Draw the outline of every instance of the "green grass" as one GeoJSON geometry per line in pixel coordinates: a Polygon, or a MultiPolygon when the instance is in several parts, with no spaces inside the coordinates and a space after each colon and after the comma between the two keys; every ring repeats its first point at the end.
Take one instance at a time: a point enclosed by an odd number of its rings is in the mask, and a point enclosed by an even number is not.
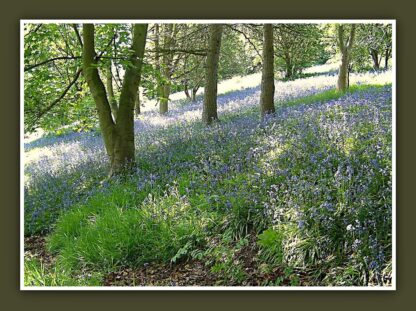
{"type": "Polygon", "coordinates": [[[58,265],[44,265],[39,259],[33,258],[25,258],[24,265],[24,285],[27,286],[97,286],[101,285],[102,275],[96,272],[92,273],[88,272],[82,273],[76,276],[70,273],[70,270],[64,268],[58,265]]]}
{"type": "Polygon", "coordinates": [[[212,215],[208,215],[202,210],[192,208],[187,200],[179,195],[174,189],[162,196],[156,197],[150,195],[140,203],[140,197],[134,194],[133,184],[125,184],[115,187],[108,193],[95,196],[84,205],[74,209],[61,217],[57,224],[55,232],[50,236],[48,244],[50,250],[55,253],[60,252],[59,261],[63,266],[73,269],[79,269],[86,268],[96,270],[112,271],[118,267],[127,266],[137,266],[151,262],[157,262],[168,263],[172,258],[178,259],[183,248],[190,248],[199,243],[202,239],[204,232],[212,221],[212,215]]]}
{"type": "Polygon", "coordinates": [[[319,102],[327,102],[331,100],[335,100],[340,98],[346,95],[358,92],[364,92],[370,89],[376,89],[380,90],[387,85],[375,84],[356,84],[349,87],[349,88],[345,93],[341,92],[336,89],[332,89],[312,95],[295,99],[293,100],[277,103],[278,106],[289,107],[298,105],[303,104],[311,104],[319,102]]]}
{"type": "MultiPolygon", "coordinates": [[[[276,101],[275,104],[276,109],[295,106],[305,104],[307,105],[322,102],[327,102],[331,100],[335,100],[340,98],[346,95],[351,94],[358,92],[364,92],[371,89],[380,90],[384,87],[392,85],[390,84],[385,85],[381,84],[362,84],[358,85],[356,84],[351,86],[345,93],[339,91],[335,88],[312,95],[302,97],[282,102],[276,101]]],[[[231,122],[243,116],[248,117],[252,117],[258,115],[260,119],[259,109],[260,111],[260,107],[251,107],[242,112],[237,112],[229,113],[221,117],[221,122],[231,122]]],[[[361,107],[352,107],[350,112],[357,112],[361,107]]]]}

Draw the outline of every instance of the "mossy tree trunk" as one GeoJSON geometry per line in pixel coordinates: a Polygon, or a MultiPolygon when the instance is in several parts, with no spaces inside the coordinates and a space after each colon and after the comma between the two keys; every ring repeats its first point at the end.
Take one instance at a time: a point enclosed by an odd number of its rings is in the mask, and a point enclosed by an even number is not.
{"type": "Polygon", "coordinates": [[[205,84],[204,97],[202,117],[203,122],[207,124],[211,124],[213,120],[218,120],[217,107],[217,94],[218,72],[218,67],[221,43],[221,39],[222,35],[223,25],[219,24],[211,24],[209,27],[209,48],[206,61],[205,76],[205,84]]]}
{"type": "Polygon", "coordinates": [[[109,176],[116,175],[133,166],[134,162],[134,105],[136,99],[144,52],[147,32],[147,24],[135,24],[133,27],[133,40],[131,48],[132,52],[130,59],[131,65],[126,70],[123,81],[116,120],[114,121],[112,117],[111,106],[103,83],[100,77],[97,64],[99,60],[97,59],[95,50],[94,29],[94,24],[83,24],[83,73],[95,102],[98,113],[100,126],[106,150],[110,160],[111,166],[109,176]]]}
{"type": "Polygon", "coordinates": [[[275,86],[274,83],[274,60],[273,37],[273,26],[270,24],[265,24],[263,28],[263,62],[262,73],[261,92],[260,103],[261,109],[261,113],[262,119],[266,114],[271,114],[275,112],[274,99],[275,86]]]}
{"type": "Polygon", "coordinates": [[[349,35],[345,40],[344,35],[344,25],[338,25],[338,46],[340,50],[341,56],[341,64],[339,68],[339,72],[338,76],[337,87],[338,91],[344,92],[348,89],[349,83],[349,70],[350,56],[353,45],[355,34],[356,24],[352,24],[349,35]]]}

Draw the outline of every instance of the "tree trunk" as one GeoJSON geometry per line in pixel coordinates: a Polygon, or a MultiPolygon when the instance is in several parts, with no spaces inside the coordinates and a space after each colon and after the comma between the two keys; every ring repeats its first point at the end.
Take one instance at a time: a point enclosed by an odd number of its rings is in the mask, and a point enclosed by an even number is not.
{"type": "MultiPolygon", "coordinates": [[[[173,54],[169,53],[163,53],[162,58],[162,69],[161,67],[162,82],[160,88],[160,113],[164,114],[168,112],[168,105],[171,87],[171,77],[172,75],[171,68],[174,67],[172,63],[173,59],[173,54]]],[[[173,24],[164,24],[163,39],[163,50],[169,50],[173,48],[175,43],[175,37],[178,31],[177,25],[173,24]]]]}
{"type": "Polygon", "coordinates": [[[114,121],[116,122],[117,117],[118,107],[117,102],[114,95],[113,83],[112,68],[112,62],[110,61],[106,74],[106,86],[108,98],[113,116],[114,121]]]}
{"type": "Polygon", "coordinates": [[[166,114],[168,111],[168,104],[170,92],[170,85],[166,84],[164,84],[161,86],[160,93],[161,91],[160,98],[160,105],[159,110],[160,114],[166,114]]]}
{"type": "Polygon", "coordinates": [[[220,24],[211,24],[209,27],[210,38],[209,39],[209,48],[206,61],[205,78],[205,84],[204,97],[202,117],[203,122],[207,124],[211,124],[213,120],[218,120],[217,107],[217,94],[218,72],[218,67],[220,50],[221,42],[222,30],[223,26],[220,24]]]}
{"type": "Polygon", "coordinates": [[[83,49],[83,70],[85,77],[94,99],[98,111],[100,127],[102,132],[105,147],[110,160],[111,166],[109,176],[121,173],[126,168],[132,167],[134,163],[134,104],[136,99],[144,52],[147,30],[147,24],[134,24],[133,31],[132,54],[130,58],[131,65],[126,70],[121,91],[119,107],[116,122],[112,118],[110,104],[107,98],[105,87],[99,75],[95,50],[94,37],[94,24],[83,24],[83,31],[84,42],[83,49]]]}
{"type": "Polygon", "coordinates": [[[191,101],[192,99],[190,93],[189,94],[188,84],[186,81],[184,84],[184,92],[186,96],[187,100],[191,101]]]}
{"type": "Polygon", "coordinates": [[[197,92],[199,88],[199,86],[195,87],[192,89],[192,102],[196,102],[196,98],[197,92]]]}
{"type": "Polygon", "coordinates": [[[111,164],[113,163],[114,155],[114,142],[116,134],[115,131],[115,123],[112,117],[110,105],[106,93],[105,87],[100,78],[96,63],[95,57],[94,26],[93,24],[83,24],[83,73],[92,95],[97,108],[99,121],[100,126],[106,151],[109,157],[111,164]]]}
{"type": "Polygon", "coordinates": [[[379,70],[380,68],[380,64],[378,52],[377,50],[371,49],[370,52],[371,58],[372,56],[373,63],[373,67],[375,70],[379,70]]]}
{"type": "Polygon", "coordinates": [[[116,143],[114,149],[114,163],[112,169],[117,173],[126,165],[134,164],[134,106],[138,90],[141,74],[147,31],[147,24],[135,24],[134,26],[132,48],[133,53],[130,59],[132,66],[129,66],[126,70],[121,91],[118,115],[116,126],[116,130],[117,134],[120,138],[116,140],[116,143]]]}
{"type": "Polygon", "coordinates": [[[285,78],[289,80],[290,79],[292,78],[292,68],[290,64],[286,64],[286,71],[285,78]]]}
{"type": "Polygon", "coordinates": [[[138,89],[135,103],[135,113],[136,117],[140,115],[141,113],[141,107],[140,109],[141,101],[140,96],[140,92],[138,89]]]}
{"type": "MultiPolygon", "coordinates": [[[[154,32],[155,40],[155,68],[157,72],[161,73],[160,58],[160,53],[159,55],[160,47],[160,28],[159,24],[155,24],[154,32]]],[[[159,104],[160,104],[160,99],[162,91],[162,84],[159,78],[158,78],[156,84],[157,82],[156,89],[156,99],[159,104]]],[[[159,108],[160,110],[160,105],[159,108]]]]}
{"type": "Polygon", "coordinates": [[[348,68],[349,62],[348,56],[346,53],[342,55],[341,64],[339,68],[339,72],[337,85],[337,89],[342,92],[344,92],[347,90],[349,82],[348,72],[348,68]]]}
{"type": "Polygon", "coordinates": [[[293,69],[292,71],[293,66],[292,65],[291,58],[288,52],[285,52],[285,57],[284,55],[286,67],[285,78],[287,79],[291,79],[293,74],[293,69]]]}
{"type": "Polygon", "coordinates": [[[275,86],[274,83],[274,62],[273,39],[273,28],[271,24],[265,24],[263,28],[263,60],[262,75],[261,92],[260,103],[261,109],[261,113],[262,119],[265,115],[270,114],[275,112],[274,99],[275,86]]]}
{"type": "Polygon", "coordinates": [[[354,23],[351,27],[350,34],[345,43],[344,40],[344,26],[339,24],[338,29],[338,44],[341,54],[341,64],[339,68],[339,72],[337,84],[337,88],[339,92],[344,92],[348,89],[349,85],[349,69],[350,55],[354,40],[355,34],[355,30],[356,26],[354,23]]]}
{"type": "Polygon", "coordinates": [[[385,63],[384,67],[386,71],[388,68],[388,61],[390,57],[390,50],[388,49],[386,49],[385,54],[385,63]]]}
{"type": "Polygon", "coordinates": [[[140,87],[141,78],[141,74],[140,73],[138,80],[138,85],[136,98],[135,103],[135,109],[134,107],[136,117],[141,114],[141,109],[140,105],[141,105],[140,91],[139,87],[140,87]]]}

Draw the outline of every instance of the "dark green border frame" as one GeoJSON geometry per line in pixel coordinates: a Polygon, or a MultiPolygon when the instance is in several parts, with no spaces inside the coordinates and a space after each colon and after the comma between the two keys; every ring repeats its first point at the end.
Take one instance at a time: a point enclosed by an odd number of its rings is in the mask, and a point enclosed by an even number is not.
{"type": "Polygon", "coordinates": [[[250,310],[309,309],[326,310],[369,310],[410,309],[415,300],[414,291],[416,278],[414,265],[416,254],[414,245],[416,210],[413,200],[416,148],[414,143],[416,107],[413,98],[415,40],[414,35],[415,5],[407,0],[384,1],[348,0],[344,2],[324,0],[295,0],[283,2],[274,0],[213,0],[202,2],[195,0],[163,0],[139,1],[75,0],[64,2],[49,0],[26,1],[19,0],[3,5],[1,22],[2,38],[0,53],[3,66],[2,75],[1,120],[0,124],[3,144],[1,150],[1,230],[2,246],[0,259],[1,299],[4,310],[104,310],[132,309],[141,310],[210,309],[250,310]],[[332,292],[328,291],[286,292],[233,292],[227,291],[203,292],[177,291],[161,292],[20,292],[19,287],[19,118],[19,19],[54,19],[87,18],[102,19],[178,18],[225,19],[347,19],[397,19],[397,25],[397,81],[397,137],[397,199],[396,203],[397,227],[397,292],[332,292]]]}

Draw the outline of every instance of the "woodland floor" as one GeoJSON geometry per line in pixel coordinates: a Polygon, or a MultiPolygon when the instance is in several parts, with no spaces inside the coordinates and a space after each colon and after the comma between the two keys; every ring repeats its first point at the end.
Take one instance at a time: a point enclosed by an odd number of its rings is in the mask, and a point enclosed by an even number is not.
{"type": "Polygon", "coordinates": [[[391,203],[391,73],[353,75],[352,93],[338,94],[335,90],[336,76],[331,74],[277,83],[276,100],[279,110],[276,116],[261,125],[258,114],[259,87],[242,87],[219,96],[218,105],[221,122],[208,132],[200,124],[201,98],[195,104],[176,100],[162,118],[151,104],[135,122],[137,159],[142,168],[128,179],[102,185],[101,181],[107,172],[106,157],[100,135],[86,132],[42,137],[25,143],[25,236],[24,241],[25,285],[30,286],[318,286],[391,285],[391,203]]]}
{"type": "MultiPolygon", "coordinates": [[[[105,275],[102,282],[102,286],[219,286],[223,285],[232,286],[261,286],[280,277],[284,280],[281,285],[290,285],[290,280],[285,280],[286,276],[282,268],[274,268],[272,272],[266,273],[262,271],[255,259],[258,250],[254,238],[251,243],[242,249],[237,255],[237,260],[242,263],[247,277],[241,282],[230,283],[229,280],[223,279],[217,274],[212,273],[209,268],[203,262],[195,260],[181,262],[174,264],[147,264],[143,267],[138,269],[126,268],[115,272],[111,272],[105,275]]],[[[35,235],[24,238],[24,245],[25,257],[38,259],[46,269],[52,268],[56,261],[55,257],[46,250],[46,236],[35,235]]],[[[308,276],[303,272],[298,271],[296,273],[300,276],[300,284],[308,286],[308,276]]],[[[88,278],[90,272],[82,270],[83,274],[74,275],[75,278],[88,278]]]]}

